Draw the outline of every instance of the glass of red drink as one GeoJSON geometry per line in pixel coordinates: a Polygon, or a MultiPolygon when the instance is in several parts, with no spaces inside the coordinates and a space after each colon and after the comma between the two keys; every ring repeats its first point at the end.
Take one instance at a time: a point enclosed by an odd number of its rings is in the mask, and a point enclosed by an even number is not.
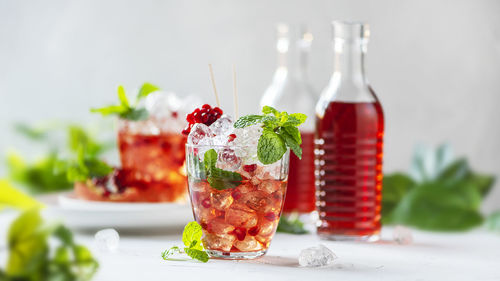
{"type": "Polygon", "coordinates": [[[184,146],[186,142],[186,137],[176,132],[158,130],[157,134],[145,133],[133,129],[137,126],[146,126],[146,124],[131,124],[136,122],[132,121],[120,120],[120,127],[118,133],[118,144],[121,162],[123,171],[128,174],[127,180],[128,186],[135,188],[137,196],[141,201],[154,202],[172,202],[185,201],[187,192],[185,170],[184,164],[185,158],[185,153],[184,146]]]}
{"type": "Polygon", "coordinates": [[[185,150],[186,136],[159,126],[160,121],[151,116],[148,120],[141,121],[119,120],[118,139],[118,145],[121,163],[121,168],[117,169],[111,174],[101,178],[90,179],[85,182],[75,184],[75,192],[79,198],[96,201],[131,202],[181,202],[187,200],[187,188],[185,172],[185,150]]]}
{"type": "Polygon", "coordinates": [[[259,162],[250,164],[243,159],[231,156],[233,151],[251,150],[251,147],[235,146],[200,145],[186,144],[186,160],[188,175],[188,183],[193,212],[196,221],[203,227],[203,244],[209,255],[214,258],[229,259],[252,259],[265,254],[276,231],[283,205],[287,183],[289,160],[288,150],[280,160],[270,165],[264,165],[259,162]],[[207,177],[206,168],[203,157],[206,151],[212,149],[217,153],[217,167],[237,173],[242,176],[239,181],[223,180],[215,184],[212,179],[207,177]]]}

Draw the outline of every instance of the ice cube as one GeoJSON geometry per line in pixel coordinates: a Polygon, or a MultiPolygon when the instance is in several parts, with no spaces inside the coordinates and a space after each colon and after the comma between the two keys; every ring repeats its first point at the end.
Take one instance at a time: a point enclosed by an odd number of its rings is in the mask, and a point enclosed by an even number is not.
{"type": "Polygon", "coordinates": [[[223,150],[218,153],[218,156],[217,167],[225,170],[234,171],[238,170],[241,164],[241,159],[235,155],[235,153],[233,149],[228,148],[224,148],[223,150]]]}
{"type": "Polygon", "coordinates": [[[248,235],[246,235],[245,239],[241,241],[237,240],[234,244],[235,247],[239,250],[243,252],[245,252],[258,251],[262,249],[262,244],[259,243],[255,238],[255,237],[248,235]]]}
{"type": "Polygon", "coordinates": [[[266,180],[267,181],[262,181],[258,186],[258,190],[260,190],[270,194],[279,190],[281,186],[281,182],[280,181],[266,180]]]}
{"type": "Polygon", "coordinates": [[[244,227],[249,228],[253,227],[257,225],[258,219],[256,212],[248,207],[242,204],[234,203],[226,210],[225,215],[225,221],[230,224],[236,227],[244,227]]]}
{"type": "Polygon", "coordinates": [[[227,252],[231,250],[233,243],[234,242],[236,238],[234,235],[226,234],[213,234],[207,233],[202,240],[205,248],[211,250],[219,250],[227,252]]]}
{"type": "Polygon", "coordinates": [[[410,229],[403,226],[397,225],[399,226],[394,227],[393,232],[393,240],[397,243],[402,245],[406,245],[411,244],[413,240],[412,233],[410,229]]]}
{"type": "Polygon", "coordinates": [[[204,124],[200,123],[196,123],[192,128],[187,140],[188,144],[201,145],[209,145],[210,143],[210,139],[212,135],[210,128],[204,124]]]}
{"type": "Polygon", "coordinates": [[[262,134],[262,130],[261,125],[257,124],[249,127],[234,129],[233,133],[237,136],[231,143],[235,147],[235,152],[237,156],[242,158],[243,162],[246,164],[255,164],[257,161],[257,146],[259,138],[262,134]]]}
{"type": "Polygon", "coordinates": [[[255,190],[254,186],[252,184],[248,183],[244,183],[240,185],[235,189],[238,191],[242,194],[245,194],[255,190]]]}
{"type": "Polygon", "coordinates": [[[264,192],[258,190],[256,191],[249,192],[241,196],[243,197],[239,200],[239,201],[243,203],[247,206],[254,210],[265,213],[270,212],[276,211],[272,200],[268,194],[264,192]]]}
{"type": "Polygon", "coordinates": [[[227,208],[232,204],[234,199],[228,189],[223,191],[218,192],[214,192],[210,194],[211,205],[215,208],[221,210],[223,210],[227,208]]]}
{"type": "Polygon", "coordinates": [[[119,241],[120,239],[119,234],[115,229],[109,228],[108,229],[104,229],[97,232],[94,237],[94,241],[98,249],[102,252],[114,252],[118,249],[119,245],[119,241]]]}
{"type": "Polygon", "coordinates": [[[225,220],[220,218],[218,218],[211,220],[208,224],[208,231],[215,234],[227,234],[235,230],[235,227],[225,222],[225,220]]]}
{"type": "Polygon", "coordinates": [[[170,115],[172,110],[174,110],[179,107],[180,100],[174,93],[157,91],[152,93],[151,93],[142,100],[140,101],[139,105],[140,107],[143,103],[145,108],[151,116],[154,116],[160,118],[170,115]]]}
{"type": "Polygon", "coordinates": [[[189,183],[189,187],[191,191],[199,192],[203,192],[202,193],[210,191],[211,189],[210,185],[206,182],[202,181],[190,181],[189,183]]]}
{"type": "Polygon", "coordinates": [[[306,267],[317,267],[329,265],[334,261],[337,257],[330,249],[321,244],[317,247],[313,247],[305,249],[300,252],[299,259],[299,265],[306,267]]]}
{"type": "Polygon", "coordinates": [[[227,136],[232,133],[233,129],[233,123],[232,118],[226,115],[224,115],[209,126],[211,130],[215,136],[225,136],[225,138],[227,143],[227,136]]]}

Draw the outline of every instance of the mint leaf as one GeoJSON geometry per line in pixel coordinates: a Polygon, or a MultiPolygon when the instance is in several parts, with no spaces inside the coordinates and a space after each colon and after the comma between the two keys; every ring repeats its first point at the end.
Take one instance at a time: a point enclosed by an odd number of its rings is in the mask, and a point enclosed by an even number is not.
{"type": "Polygon", "coordinates": [[[139,91],[137,98],[137,100],[141,99],[149,95],[151,93],[160,90],[160,88],[155,85],[145,82],[147,83],[144,83],[139,91]]]}
{"type": "Polygon", "coordinates": [[[298,219],[298,215],[294,214],[293,214],[289,216],[282,215],[279,221],[279,223],[276,231],[278,232],[294,234],[305,234],[309,232],[304,228],[304,224],[298,219]]]}
{"type": "Polygon", "coordinates": [[[205,168],[208,170],[216,166],[217,159],[218,157],[217,152],[213,149],[209,149],[211,150],[206,151],[204,155],[204,160],[205,168]]]}
{"type": "Polygon", "coordinates": [[[112,172],[113,168],[108,165],[104,162],[96,158],[87,156],[84,148],[80,147],[77,154],[76,159],[73,159],[69,164],[67,168],[67,177],[69,181],[74,182],[81,182],[87,179],[95,177],[102,177],[107,175],[112,172]]]}
{"type": "Polygon", "coordinates": [[[204,153],[204,161],[207,180],[211,187],[218,190],[222,190],[230,188],[234,188],[240,185],[243,178],[239,173],[223,170],[216,167],[217,157],[218,157],[217,153],[213,148],[204,153]]]}
{"type": "Polygon", "coordinates": [[[124,108],[130,108],[130,104],[127,97],[123,86],[119,85],[121,86],[118,86],[118,97],[120,101],[121,106],[124,108]]]}
{"type": "MultiPolygon", "coordinates": [[[[193,259],[198,260],[205,263],[209,260],[209,256],[204,250],[203,246],[201,242],[202,232],[202,227],[195,221],[194,221],[187,224],[184,229],[182,239],[185,246],[184,251],[187,255],[193,259]]],[[[164,260],[171,260],[182,261],[185,259],[178,259],[170,258],[173,254],[178,253],[183,253],[181,249],[176,246],[170,247],[170,249],[163,251],[161,255],[164,260]]]]}
{"type": "Polygon", "coordinates": [[[161,254],[162,258],[165,260],[180,260],[178,259],[171,259],[170,257],[176,253],[181,253],[181,249],[177,246],[174,246],[167,250],[164,250],[161,254]]]}
{"type": "Polygon", "coordinates": [[[257,124],[262,123],[263,133],[261,137],[260,135],[258,146],[258,159],[264,164],[271,164],[281,159],[287,149],[287,147],[291,149],[297,157],[301,158],[302,154],[302,150],[300,146],[302,142],[301,135],[297,127],[306,121],[307,116],[301,113],[297,113],[289,114],[285,111],[281,112],[270,106],[264,106],[262,110],[264,115],[249,115],[241,117],[235,122],[234,127],[237,128],[242,128],[257,124]]]}
{"type": "Polygon", "coordinates": [[[287,131],[282,130],[279,135],[280,135],[285,142],[285,143],[294,153],[300,160],[302,156],[302,148],[301,148],[299,143],[296,142],[295,138],[286,132],[287,131]]]}
{"type": "Polygon", "coordinates": [[[297,127],[293,127],[289,126],[291,127],[282,127],[282,131],[286,132],[287,134],[295,140],[295,142],[299,144],[299,145],[302,144],[302,141],[300,132],[297,127]]]}
{"type": "Polygon", "coordinates": [[[74,243],[71,232],[63,226],[58,224],[54,225],[48,225],[42,221],[38,210],[33,209],[22,214],[13,222],[9,230],[8,239],[9,254],[6,271],[2,272],[4,279],[0,278],[2,280],[76,280],[87,281],[91,279],[95,273],[98,267],[98,263],[92,256],[88,249],[80,245],[74,243]],[[52,243],[48,243],[52,237],[60,241],[54,241],[59,245],[56,249],[51,249],[52,243]]]}
{"type": "Polygon", "coordinates": [[[120,103],[119,105],[113,105],[101,108],[92,108],[90,112],[99,113],[105,116],[113,114],[113,115],[117,115],[121,118],[133,121],[139,121],[146,120],[149,116],[148,111],[143,108],[136,108],[138,101],[153,92],[159,90],[158,86],[148,83],[144,83],[141,88],[139,92],[135,102],[135,106],[131,106],[131,105],[127,97],[123,86],[118,86],[118,96],[120,103]]]}
{"type": "Polygon", "coordinates": [[[205,251],[191,248],[186,248],[184,249],[186,254],[193,259],[200,261],[204,263],[208,262],[209,258],[208,254],[205,251]]]}
{"type": "Polygon", "coordinates": [[[416,184],[411,177],[405,174],[401,173],[396,173],[392,174],[383,176],[382,201],[382,223],[390,223],[393,211],[401,200],[410,190],[416,186],[416,184]]]}
{"type": "Polygon", "coordinates": [[[262,113],[267,114],[272,114],[276,116],[276,117],[280,115],[280,112],[274,108],[270,106],[267,106],[267,105],[262,108],[262,113]]]}
{"type": "Polygon", "coordinates": [[[202,231],[202,227],[196,222],[194,221],[187,224],[184,229],[182,237],[182,240],[185,246],[191,248],[195,249],[202,250],[203,248],[201,244],[202,231]]]}
{"type": "Polygon", "coordinates": [[[259,139],[258,143],[257,152],[259,161],[265,164],[271,164],[277,161],[282,158],[287,149],[284,141],[281,136],[270,130],[264,130],[263,133],[259,139]]]}
{"type": "Polygon", "coordinates": [[[295,114],[288,115],[288,117],[286,121],[281,125],[283,126],[298,126],[304,123],[307,118],[308,117],[304,114],[300,113],[293,113],[295,114]]]}
{"type": "Polygon", "coordinates": [[[92,108],[90,111],[93,113],[99,113],[104,116],[112,115],[113,114],[118,115],[125,114],[128,110],[128,108],[124,107],[121,105],[113,105],[109,106],[100,108],[92,108]]]}
{"type": "Polygon", "coordinates": [[[128,120],[135,121],[141,121],[145,120],[149,118],[149,114],[147,110],[143,108],[137,109],[133,108],[121,114],[120,113],[120,117],[128,120]]]}
{"type": "Polygon", "coordinates": [[[479,225],[483,222],[483,218],[477,207],[480,200],[480,195],[478,191],[467,185],[457,185],[450,189],[441,182],[429,182],[421,185],[409,191],[407,195],[403,197],[401,201],[395,209],[391,217],[393,223],[408,225],[427,230],[450,231],[459,231],[469,229],[479,225]]]}
{"type": "Polygon", "coordinates": [[[47,238],[48,234],[40,231],[43,221],[37,209],[32,209],[21,214],[12,224],[8,232],[7,240],[9,252],[9,256],[7,264],[6,273],[10,275],[21,275],[25,271],[36,270],[32,267],[37,263],[35,262],[43,257],[48,250],[47,238]]]}
{"type": "Polygon", "coordinates": [[[247,115],[239,118],[234,124],[234,128],[242,128],[250,126],[256,124],[261,123],[263,116],[259,115],[247,115]]]}

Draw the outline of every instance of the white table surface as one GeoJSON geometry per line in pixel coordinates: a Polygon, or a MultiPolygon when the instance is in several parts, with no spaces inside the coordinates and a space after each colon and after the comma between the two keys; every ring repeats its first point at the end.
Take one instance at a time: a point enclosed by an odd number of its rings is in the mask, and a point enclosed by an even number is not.
{"type": "MultiPolygon", "coordinates": [[[[122,233],[119,248],[115,253],[106,253],[98,251],[93,242],[93,234],[77,234],[77,240],[90,247],[100,262],[100,270],[93,280],[113,281],[142,280],[146,281],[161,280],[253,280],[423,280],[500,280],[500,235],[480,230],[464,233],[436,233],[413,231],[414,242],[409,245],[398,245],[391,241],[392,228],[383,228],[382,241],[375,243],[362,243],[323,241],[312,234],[302,235],[277,234],[266,256],[252,261],[233,261],[211,260],[206,264],[188,261],[164,261],[160,256],[161,251],[174,245],[181,245],[181,230],[175,230],[171,233],[143,235],[126,235],[122,233]],[[334,251],[338,257],[332,266],[320,268],[303,268],[298,265],[298,256],[301,249],[317,245],[322,243],[334,251]]],[[[0,263],[4,266],[6,261],[5,242],[5,233],[8,221],[0,219],[0,232],[1,246],[0,263]]]]}

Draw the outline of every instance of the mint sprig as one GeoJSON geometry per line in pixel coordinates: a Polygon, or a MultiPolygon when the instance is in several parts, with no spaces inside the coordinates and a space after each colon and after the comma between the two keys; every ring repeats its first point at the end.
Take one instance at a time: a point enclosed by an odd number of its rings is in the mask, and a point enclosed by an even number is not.
{"type": "Polygon", "coordinates": [[[43,220],[38,209],[32,209],[22,213],[10,226],[7,235],[7,239],[8,257],[6,267],[0,270],[0,280],[75,280],[88,281],[92,279],[99,266],[97,261],[86,247],[76,243],[73,238],[71,231],[61,224],[48,223],[43,220]]]}
{"type": "Polygon", "coordinates": [[[121,118],[134,121],[139,121],[147,119],[149,115],[147,110],[143,108],[137,108],[138,102],[143,98],[147,97],[149,94],[159,90],[158,86],[148,83],[144,83],[139,91],[135,101],[135,105],[131,105],[127,97],[124,87],[120,85],[117,92],[120,103],[117,105],[112,105],[100,108],[94,108],[90,111],[94,113],[99,113],[104,116],[113,115],[117,115],[121,118]]]}
{"type": "Polygon", "coordinates": [[[307,118],[306,114],[298,113],[289,114],[285,111],[281,112],[270,106],[264,106],[262,110],[263,115],[247,115],[240,118],[235,122],[234,127],[237,128],[242,128],[262,123],[263,133],[259,139],[257,154],[259,161],[265,164],[271,164],[281,159],[289,147],[300,160],[302,156],[302,150],[300,146],[302,142],[300,133],[297,127],[304,123],[307,118]]]}
{"type": "Polygon", "coordinates": [[[208,262],[209,258],[208,254],[204,250],[201,240],[202,234],[202,227],[196,222],[194,221],[187,224],[184,229],[182,239],[183,243],[185,246],[182,250],[179,246],[174,246],[167,250],[163,251],[161,255],[164,260],[179,261],[184,261],[188,259],[172,258],[172,256],[177,253],[180,254],[184,253],[188,255],[191,259],[200,261],[204,263],[208,262]]]}
{"type": "Polygon", "coordinates": [[[399,172],[384,175],[383,179],[382,200],[382,224],[400,224],[431,231],[462,231],[471,229],[480,225],[484,222],[485,218],[480,209],[481,203],[494,185],[495,179],[494,175],[478,173],[471,168],[465,158],[453,159],[450,146],[442,145],[435,150],[431,150],[421,146],[416,151],[412,163],[412,168],[409,173],[399,172]]]}
{"type": "Polygon", "coordinates": [[[243,180],[242,176],[238,173],[224,170],[216,167],[217,158],[218,158],[217,152],[213,149],[207,150],[204,155],[204,163],[206,174],[207,180],[210,186],[218,190],[223,190],[229,188],[234,188],[240,185],[242,180],[243,180]]]}

